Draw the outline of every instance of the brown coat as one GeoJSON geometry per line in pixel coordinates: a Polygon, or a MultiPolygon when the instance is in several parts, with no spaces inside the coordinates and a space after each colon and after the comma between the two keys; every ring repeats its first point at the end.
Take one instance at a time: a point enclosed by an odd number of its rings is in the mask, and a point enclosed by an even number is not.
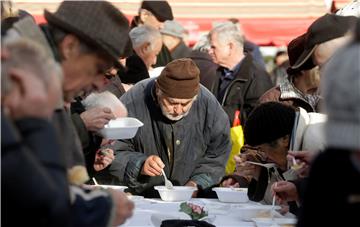
{"type": "Polygon", "coordinates": [[[302,107],[304,109],[308,112],[317,112],[309,103],[302,99],[298,98],[287,98],[285,99],[281,98],[281,95],[280,86],[275,86],[277,87],[274,87],[269,90],[262,95],[259,100],[259,104],[265,103],[268,102],[279,102],[288,106],[296,108],[298,107],[302,107]]]}

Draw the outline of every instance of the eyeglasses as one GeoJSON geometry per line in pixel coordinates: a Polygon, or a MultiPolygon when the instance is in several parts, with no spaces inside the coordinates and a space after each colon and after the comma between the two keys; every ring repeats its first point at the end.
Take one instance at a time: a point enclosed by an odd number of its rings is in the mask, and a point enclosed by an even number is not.
{"type": "Polygon", "coordinates": [[[114,67],[111,68],[104,73],[104,76],[108,79],[110,80],[116,76],[118,69],[114,67]]]}

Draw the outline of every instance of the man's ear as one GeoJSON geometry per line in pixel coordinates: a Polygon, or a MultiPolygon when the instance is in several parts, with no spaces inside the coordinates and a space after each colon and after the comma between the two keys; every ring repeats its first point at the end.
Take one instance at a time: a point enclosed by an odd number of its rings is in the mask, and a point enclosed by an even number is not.
{"type": "Polygon", "coordinates": [[[151,47],[152,49],[151,44],[150,42],[146,42],[144,45],[144,49],[146,52],[147,54],[150,50],[151,52],[151,47]]]}
{"type": "Polygon", "coordinates": [[[28,74],[24,71],[20,69],[16,69],[14,68],[9,70],[9,78],[13,87],[18,87],[21,93],[22,94],[26,92],[25,89],[24,83],[26,83],[26,77],[28,77],[31,75],[26,75],[28,74]]]}
{"type": "Polygon", "coordinates": [[[235,44],[233,42],[229,42],[227,45],[229,46],[229,50],[228,55],[230,56],[233,51],[234,47],[235,49],[235,44]]]}
{"type": "Polygon", "coordinates": [[[160,90],[159,85],[156,79],[155,82],[155,93],[158,98],[160,94],[160,90]]]}
{"type": "Polygon", "coordinates": [[[6,109],[11,111],[14,107],[15,105],[16,107],[20,101],[21,103],[22,94],[26,93],[25,84],[24,86],[25,81],[25,77],[28,76],[27,73],[21,70],[15,69],[10,69],[9,72],[9,82],[8,86],[10,86],[8,94],[3,97],[2,98],[3,106],[7,108],[6,109]]]}
{"type": "Polygon", "coordinates": [[[290,135],[287,135],[285,136],[281,138],[280,137],[280,142],[282,146],[287,147],[289,147],[290,141],[290,135]]]}
{"type": "Polygon", "coordinates": [[[151,46],[149,42],[147,42],[143,43],[140,47],[139,50],[142,56],[146,55],[150,50],[151,48],[151,46]]]}
{"type": "Polygon", "coordinates": [[[141,9],[139,14],[140,20],[143,24],[147,19],[147,18],[149,15],[147,11],[148,10],[142,9],[141,9]]]}
{"type": "Polygon", "coordinates": [[[71,34],[67,34],[64,38],[60,43],[59,47],[59,51],[63,59],[70,59],[79,54],[80,41],[79,40],[77,37],[71,34]]]}

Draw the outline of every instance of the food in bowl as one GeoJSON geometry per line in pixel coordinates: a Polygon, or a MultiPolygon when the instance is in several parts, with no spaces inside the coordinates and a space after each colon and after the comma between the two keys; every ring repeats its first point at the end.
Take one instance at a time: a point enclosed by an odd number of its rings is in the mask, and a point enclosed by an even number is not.
{"type": "Polygon", "coordinates": [[[164,186],[154,186],[154,189],[158,191],[162,200],[167,201],[186,201],[190,199],[191,199],[193,192],[197,190],[197,188],[196,187],[186,186],[175,186],[171,189],[169,189],[164,186]]]}
{"type": "Polygon", "coordinates": [[[294,227],[296,224],[297,220],[294,218],[273,218],[275,219],[269,218],[254,218],[251,220],[255,222],[257,227],[270,227],[274,225],[275,223],[277,226],[284,227],[294,227]]]}
{"type": "Polygon", "coordinates": [[[241,203],[248,202],[249,200],[248,196],[247,195],[247,188],[234,188],[218,187],[211,189],[216,192],[217,195],[219,200],[222,202],[241,203]]]}
{"type": "MultiPolygon", "coordinates": [[[[273,208],[272,205],[246,205],[248,206],[234,207],[233,208],[234,212],[236,212],[238,217],[242,220],[247,221],[251,221],[252,218],[269,218],[272,216],[272,212],[271,214],[273,208]]],[[[279,210],[280,208],[280,206],[275,206],[274,208],[275,210],[279,210]]]]}

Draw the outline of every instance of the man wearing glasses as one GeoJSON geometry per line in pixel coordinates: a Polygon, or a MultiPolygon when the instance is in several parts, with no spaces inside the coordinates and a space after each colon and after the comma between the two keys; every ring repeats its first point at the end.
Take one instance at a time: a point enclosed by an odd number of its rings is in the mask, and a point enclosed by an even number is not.
{"type": "MultiPolygon", "coordinates": [[[[242,149],[241,155],[235,158],[237,164],[235,175],[240,178],[249,180],[248,191],[249,198],[254,201],[261,201],[267,204],[272,204],[271,184],[278,181],[295,180],[298,178],[297,173],[291,167],[293,163],[288,162],[287,157],[289,151],[299,151],[304,150],[314,152],[324,149],[324,141],[322,131],[324,122],[326,119],[325,115],[317,113],[308,113],[302,109],[296,110],[292,108],[276,102],[269,102],[260,105],[251,113],[245,125],[244,132],[245,141],[246,145],[242,149]]],[[[237,178],[230,178],[221,184],[224,186],[232,186],[239,182],[235,180],[237,178]]]]}

